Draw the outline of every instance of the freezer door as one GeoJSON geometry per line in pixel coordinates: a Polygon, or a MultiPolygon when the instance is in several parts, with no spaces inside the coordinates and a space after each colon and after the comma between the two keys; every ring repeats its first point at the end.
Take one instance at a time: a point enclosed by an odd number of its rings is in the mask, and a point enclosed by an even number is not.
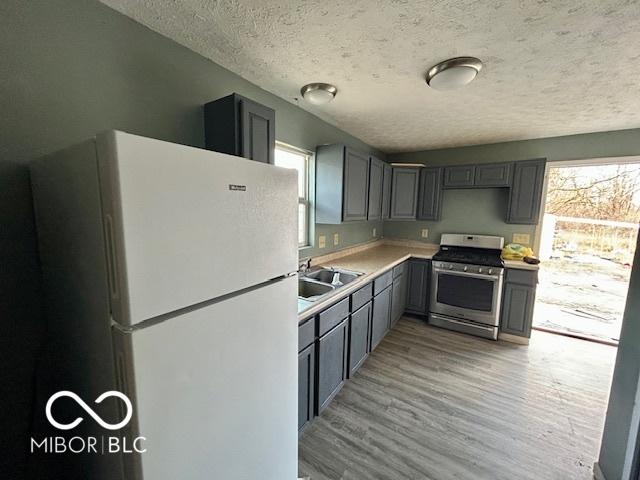
{"type": "Polygon", "coordinates": [[[100,181],[110,277],[111,300],[114,319],[122,325],[129,325],[252,286],[297,270],[297,221],[298,199],[297,172],[232,156],[117,132],[108,132],[97,137],[100,181]]]}
{"type": "Polygon", "coordinates": [[[137,415],[138,435],[144,436],[147,451],[139,456],[143,479],[240,479],[293,480],[297,478],[297,279],[287,278],[268,285],[134,332],[131,336],[133,379],[126,379],[125,384],[134,384],[135,397],[132,401],[137,415]]]}

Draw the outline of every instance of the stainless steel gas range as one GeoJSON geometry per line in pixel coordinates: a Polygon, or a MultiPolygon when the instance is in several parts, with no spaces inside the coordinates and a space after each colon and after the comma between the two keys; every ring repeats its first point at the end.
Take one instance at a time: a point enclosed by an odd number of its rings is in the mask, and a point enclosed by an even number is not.
{"type": "Polygon", "coordinates": [[[504,269],[500,254],[505,243],[503,237],[459,234],[443,234],[441,238],[440,249],[432,258],[432,278],[431,285],[429,323],[436,326],[495,340],[498,335],[504,269]]]}

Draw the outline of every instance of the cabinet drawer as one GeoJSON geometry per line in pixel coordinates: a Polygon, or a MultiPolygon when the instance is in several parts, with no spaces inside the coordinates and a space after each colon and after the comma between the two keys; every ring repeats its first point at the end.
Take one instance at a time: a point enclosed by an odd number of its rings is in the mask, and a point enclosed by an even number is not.
{"type": "Polygon", "coordinates": [[[371,300],[373,293],[373,285],[374,284],[370,283],[355,292],[351,295],[351,312],[354,312],[371,300]]]}
{"type": "Polygon", "coordinates": [[[318,315],[319,328],[318,329],[320,337],[331,330],[331,329],[337,325],[349,315],[349,296],[329,308],[318,315]]]}
{"type": "Polygon", "coordinates": [[[312,317],[303,324],[299,325],[298,332],[298,351],[300,352],[310,345],[314,341],[315,337],[315,317],[312,317]]]}
{"type": "Polygon", "coordinates": [[[396,266],[393,269],[393,279],[395,279],[401,275],[405,274],[406,272],[407,267],[407,263],[406,261],[396,266]]]}
{"type": "Polygon", "coordinates": [[[374,295],[378,295],[381,292],[392,283],[393,279],[393,270],[389,270],[378,277],[374,280],[374,295]]]}
{"type": "Polygon", "coordinates": [[[538,282],[538,272],[533,270],[511,269],[506,269],[506,283],[514,283],[531,286],[536,286],[538,282]]]}

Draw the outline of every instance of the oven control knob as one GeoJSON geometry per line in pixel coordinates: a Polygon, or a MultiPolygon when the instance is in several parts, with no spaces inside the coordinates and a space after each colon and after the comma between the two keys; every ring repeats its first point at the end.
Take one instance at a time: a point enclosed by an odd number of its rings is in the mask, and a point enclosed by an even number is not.
{"type": "Polygon", "coordinates": [[[453,269],[453,265],[451,264],[450,263],[448,267],[451,271],[453,269]]]}
{"type": "Polygon", "coordinates": [[[478,273],[482,273],[482,268],[479,268],[478,271],[478,273]]]}
{"type": "Polygon", "coordinates": [[[492,269],[489,269],[488,272],[489,276],[490,275],[493,273],[492,269]]]}
{"type": "Polygon", "coordinates": [[[468,268],[466,265],[463,269],[464,273],[465,272],[469,269],[468,268]]]}

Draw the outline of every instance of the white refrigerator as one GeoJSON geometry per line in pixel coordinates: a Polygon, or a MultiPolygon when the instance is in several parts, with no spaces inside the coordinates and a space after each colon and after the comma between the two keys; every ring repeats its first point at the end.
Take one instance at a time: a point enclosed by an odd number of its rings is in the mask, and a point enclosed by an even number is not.
{"type": "Polygon", "coordinates": [[[55,435],[125,436],[130,442],[139,436],[144,453],[107,453],[61,456],[65,478],[120,479],[235,479],[294,480],[297,476],[297,225],[298,194],[296,172],[224,154],[136,136],[112,130],[83,143],[33,162],[31,173],[51,346],[49,394],[61,389],[75,392],[107,423],[116,424],[126,415],[126,404],[113,396],[98,404],[94,401],[105,391],[117,390],[128,396],[133,406],[133,419],[117,433],[103,428],[75,403],[62,401],[56,416],[83,419],[78,427],[55,435]]]}

